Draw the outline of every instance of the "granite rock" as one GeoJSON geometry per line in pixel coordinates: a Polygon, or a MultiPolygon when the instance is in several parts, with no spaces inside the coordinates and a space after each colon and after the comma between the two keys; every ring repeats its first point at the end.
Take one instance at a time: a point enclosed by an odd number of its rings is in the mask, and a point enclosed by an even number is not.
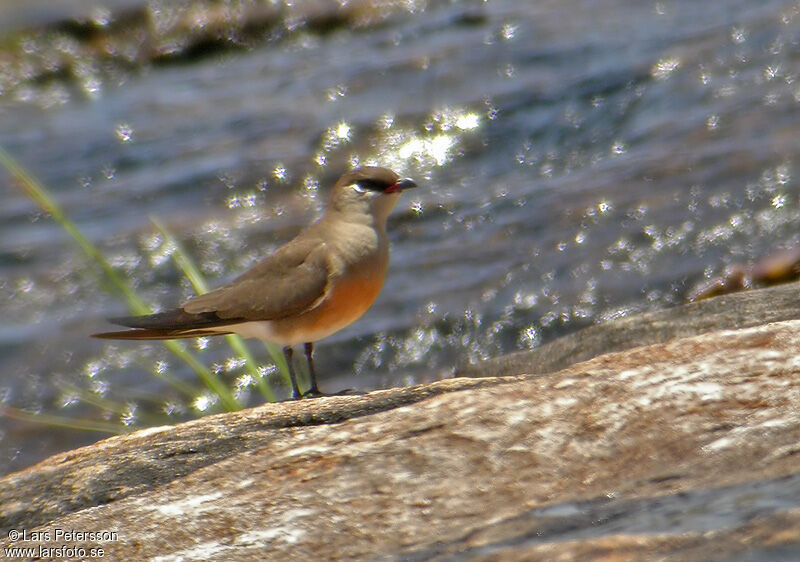
{"type": "MultiPolygon", "coordinates": [[[[31,468],[0,479],[1,546],[103,548],[106,559],[219,560],[392,559],[403,560],[566,560],[583,559],[644,560],[784,559],[800,549],[800,320],[770,321],[770,299],[780,288],[724,297],[727,310],[740,311],[759,292],[766,321],[748,316],[749,327],[705,327],[696,336],[667,330],[662,341],[606,353],[556,371],[449,380],[408,388],[263,406],[242,412],[213,416],[172,427],[148,429],[55,456],[31,468]],[[117,533],[110,538],[42,542],[41,537],[58,529],[117,533]],[[40,532],[38,541],[11,541],[9,531],[40,532]]],[[[664,311],[664,324],[692,324],[685,311],[664,311]]],[[[628,320],[609,324],[605,330],[631,329],[628,320]]],[[[715,298],[688,307],[720,305],[715,298]]]]}

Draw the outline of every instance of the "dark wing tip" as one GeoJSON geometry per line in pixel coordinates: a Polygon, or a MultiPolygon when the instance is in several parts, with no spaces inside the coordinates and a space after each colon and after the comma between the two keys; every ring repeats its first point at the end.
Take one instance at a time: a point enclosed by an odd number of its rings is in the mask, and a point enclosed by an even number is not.
{"type": "Polygon", "coordinates": [[[195,337],[203,335],[215,335],[222,332],[216,330],[208,330],[208,328],[223,326],[230,324],[237,323],[237,319],[224,319],[218,316],[216,312],[205,312],[193,314],[179,308],[170,311],[140,316],[130,316],[109,318],[108,322],[130,328],[130,330],[96,333],[92,337],[104,339],[168,339],[186,337],[195,337]]]}
{"type": "Polygon", "coordinates": [[[158,336],[166,336],[168,333],[149,330],[132,329],[130,330],[114,331],[108,332],[94,333],[90,335],[90,337],[100,339],[159,339],[158,336]]]}
{"type": "Polygon", "coordinates": [[[105,319],[111,324],[133,328],[139,328],[144,327],[143,324],[154,315],[145,315],[141,316],[135,316],[113,317],[105,319]]]}
{"type": "Polygon", "coordinates": [[[126,330],[91,334],[91,337],[101,339],[130,340],[160,340],[190,338],[206,336],[225,335],[233,332],[213,330],[193,329],[181,331],[177,330],[137,329],[126,330]]]}

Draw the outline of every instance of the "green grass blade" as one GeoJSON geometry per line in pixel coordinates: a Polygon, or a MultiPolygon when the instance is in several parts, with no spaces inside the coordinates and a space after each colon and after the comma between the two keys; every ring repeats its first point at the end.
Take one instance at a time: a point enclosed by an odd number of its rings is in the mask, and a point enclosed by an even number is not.
{"type": "Polygon", "coordinates": [[[130,429],[122,424],[107,422],[87,420],[81,420],[48,414],[27,412],[23,410],[5,405],[0,405],[0,416],[6,417],[20,421],[44,424],[51,426],[69,429],[75,429],[105,433],[116,434],[124,433],[130,429]]]}
{"type": "Polygon", "coordinates": [[[126,405],[106,398],[86,389],[80,388],[70,383],[62,383],[56,382],[55,386],[64,392],[73,395],[75,399],[79,400],[83,402],[120,415],[127,409],[126,405]]]}
{"type": "Polygon", "coordinates": [[[125,296],[131,311],[135,314],[144,314],[149,312],[148,307],[134,294],[132,290],[122,277],[115,271],[95,245],[89,241],[77,227],[70,221],[61,208],[53,199],[45,187],[25,169],[14,160],[5,150],[0,147],[0,163],[14,176],[19,180],[21,188],[28,197],[38,204],[41,209],[52,216],[75,240],[87,256],[97,263],[113,286],[125,296]]]}
{"type": "MultiPolygon", "coordinates": [[[[113,413],[119,416],[126,414],[129,410],[129,405],[108,399],[93,392],[70,383],[56,383],[56,386],[66,393],[70,394],[77,400],[82,402],[113,413]]],[[[163,416],[153,415],[143,411],[136,416],[139,421],[147,426],[164,425],[168,423],[163,416]]]]}
{"type": "MultiPolygon", "coordinates": [[[[66,215],[41,182],[20,165],[0,146],[0,162],[18,181],[24,193],[55,220],[73,237],[85,254],[99,266],[112,286],[124,296],[130,311],[134,314],[146,314],[150,312],[149,308],[133,291],[123,277],[119,275],[107,261],[100,250],[88,239],[66,215]]],[[[215,375],[189,352],[173,341],[164,341],[166,347],[191,367],[198,375],[206,386],[219,397],[224,408],[229,411],[240,410],[241,406],[232,393],[215,375]]],[[[187,388],[176,387],[183,391],[187,388]]]]}
{"type": "MultiPolygon", "coordinates": [[[[175,262],[192,284],[198,294],[208,292],[209,288],[205,279],[191,259],[169,230],[155,218],[151,217],[152,222],[164,238],[165,242],[172,246],[174,250],[171,254],[175,262]]],[[[228,343],[235,354],[244,359],[247,370],[256,379],[260,391],[267,400],[274,402],[278,399],[273,390],[259,372],[255,360],[241,337],[234,334],[226,336],[228,343]]],[[[265,347],[284,378],[286,384],[289,385],[289,375],[287,366],[280,346],[268,342],[264,342],[265,347]]]]}
{"type": "Polygon", "coordinates": [[[190,367],[196,371],[201,378],[203,382],[209,389],[220,398],[223,406],[227,411],[234,411],[241,410],[242,406],[239,401],[235,398],[231,390],[216,374],[212,372],[193,355],[185,350],[180,350],[184,355],[179,355],[190,367]]]}

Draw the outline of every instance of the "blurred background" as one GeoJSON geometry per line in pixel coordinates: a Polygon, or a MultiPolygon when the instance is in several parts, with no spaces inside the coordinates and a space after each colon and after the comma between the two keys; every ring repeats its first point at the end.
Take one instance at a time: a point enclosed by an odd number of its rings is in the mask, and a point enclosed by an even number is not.
{"type": "MultiPolygon", "coordinates": [[[[388,281],[377,302],[361,320],[315,347],[322,390],[386,388],[449,377],[458,365],[538,345],[591,324],[684,302],[691,289],[738,263],[749,264],[774,251],[798,246],[799,189],[795,175],[800,147],[800,4],[784,0],[544,1],[215,1],[123,0],[87,1],[0,0],[0,145],[41,180],[73,221],[154,309],[174,306],[195,292],[171,259],[176,247],[153,226],[153,217],[164,223],[214,286],[231,279],[291,237],[323,209],[329,187],[344,170],[359,164],[381,164],[416,179],[421,188],[405,193],[390,222],[393,251],[388,281]]],[[[61,227],[25,196],[11,175],[0,169],[0,402],[16,411],[134,428],[175,422],[222,409],[197,382],[193,371],[158,343],[90,340],[89,334],[110,328],[104,317],[128,314],[122,297],[106,290],[102,273],[61,227]],[[168,375],[193,387],[184,393],[162,380],[168,375]]],[[[0,474],[19,469],[53,453],[101,439],[105,434],[27,421],[0,416],[0,474]]],[[[223,341],[200,339],[182,343],[231,385],[245,406],[264,402],[241,361],[223,341]]],[[[261,343],[248,343],[268,382],[280,385],[261,343]]]]}

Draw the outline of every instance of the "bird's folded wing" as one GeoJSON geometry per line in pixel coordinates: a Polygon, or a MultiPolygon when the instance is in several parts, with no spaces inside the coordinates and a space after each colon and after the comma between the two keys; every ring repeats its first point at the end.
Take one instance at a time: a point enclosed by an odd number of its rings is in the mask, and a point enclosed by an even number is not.
{"type": "Polygon", "coordinates": [[[232,323],[230,321],[222,320],[213,313],[189,314],[181,309],[176,309],[148,315],[110,318],[110,322],[130,328],[135,328],[130,330],[106,332],[92,334],[92,337],[107,339],[168,339],[222,334],[227,333],[216,328],[232,323]]]}
{"type": "Polygon", "coordinates": [[[328,288],[329,276],[328,250],[324,242],[318,239],[305,240],[297,239],[280,249],[229,284],[191,299],[181,307],[188,314],[214,313],[219,319],[235,319],[242,321],[274,320],[297,315],[312,309],[322,301],[328,288]]]}

